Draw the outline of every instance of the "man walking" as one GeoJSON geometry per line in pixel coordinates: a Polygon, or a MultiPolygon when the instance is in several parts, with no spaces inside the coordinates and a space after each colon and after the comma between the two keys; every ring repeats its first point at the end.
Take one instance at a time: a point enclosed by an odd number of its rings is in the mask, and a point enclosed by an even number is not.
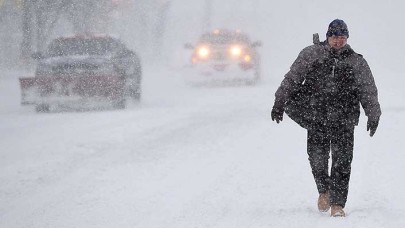
{"type": "Polygon", "coordinates": [[[318,209],[324,213],[331,208],[331,217],[345,217],[344,209],[347,199],[353,154],[354,136],[354,127],[358,124],[360,112],[360,103],[363,108],[368,119],[367,124],[367,129],[372,137],[377,129],[381,112],[377,90],[371,70],[362,55],[355,53],[347,43],[349,32],[346,24],[343,20],[337,19],[330,22],[326,36],[326,40],[307,47],[302,50],[283,80],[275,95],[275,101],[271,114],[272,120],[278,123],[283,120],[284,111],[295,121],[308,130],[307,141],[307,151],[312,171],[319,194],[318,203],[318,209]],[[329,176],[328,160],[331,152],[332,158],[331,171],[329,176]]]}

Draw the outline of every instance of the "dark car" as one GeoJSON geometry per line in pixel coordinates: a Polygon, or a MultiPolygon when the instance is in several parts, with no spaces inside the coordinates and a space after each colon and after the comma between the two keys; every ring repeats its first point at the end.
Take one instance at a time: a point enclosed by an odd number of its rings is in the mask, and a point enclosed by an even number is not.
{"type": "Polygon", "coordinates": [[[201,81],[214,81],[218,82],[227,81],[242,81],[251,84],[256,83],[260,78],[260,56],[255,47],[261,46],[260,41],[252,42],[247,34],[240,31],[234,31],[222,29],[217,29],[208,33],[202,34],[196,44],[186,44],[185,47],[194,51],[191,54],[191,68],[197,73],[185,76],[190,80],[201,81]]]}
{"type": "Polygon", "coordinates": [[[72,37],[66,37],[58,38],[50,42],[45,53],[36,53],[32,56],[39,61],[38,62],[35,73],[35,77],[20,78],[20,82],[22,95],[22,104],[36,104],[36,111],[45,112],[50,111],[53,107],[70,106],[84,108],[90,108],[101,105],[111,105],[115,108],[121,109],[126,107],[126,100],[130,98],[137,101],[141,99],[141,87],[142,71],[140,59],[136,53],[125,46],[119,39],[106,35],[79,35],[72,37]]]}

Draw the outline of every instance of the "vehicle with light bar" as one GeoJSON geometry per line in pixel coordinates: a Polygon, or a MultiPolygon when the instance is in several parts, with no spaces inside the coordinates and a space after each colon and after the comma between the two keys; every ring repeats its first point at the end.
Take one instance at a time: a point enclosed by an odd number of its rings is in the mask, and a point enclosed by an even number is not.
{"type": "Polygon", "coordinates": [[[185,48],[192,50],[189,67],[193,71],[186,75],[185,76],[187,81],[199,83],[200,82],[204,83],[241,82],[248,84],[254,84],[260,80],[260,56],[256,48],[261,46],[261,41],[252,42],[247,34],[240,31],[234,31],[221,29],[217,29],[208,33],[202,34],[196,44],[194,45],[190,43],[185,44],[185,48]]]}
{"type": "Polygon", "coordinates": [[[111,106],[117,109],[121,109],[125,108],[127,99],[139,101],[141,97],[141,86],[142,72],[140,58],[136,53],[128,48],[117,38],[107,35],[78,35],[71,37],[63,37],[52,40],[44,53],[34,53],[32,57],[38,61],[34,77],[25,77],[19,78],[21,93],[21,104],[34,104],[37,112],[48,112],[55,109],[68,108],[77,108],[84,109],[111,106]]]}

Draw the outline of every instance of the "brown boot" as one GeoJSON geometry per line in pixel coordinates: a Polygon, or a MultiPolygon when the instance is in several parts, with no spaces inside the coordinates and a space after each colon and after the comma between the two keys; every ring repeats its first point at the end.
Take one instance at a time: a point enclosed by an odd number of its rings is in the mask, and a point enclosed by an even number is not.
{"type": "Polygon", "coordinates": [[[332,205],[331,208],[331,217],[345,217],[345,213],[342,206],[338,205],[332,205]]]}
{"type": "Polygon", "coordinates": [[[329,197],[329,193],[327,192],[325,193],[321,193],[319,194],[318,203],[318,208],[320,212],[327,212],[329,210],[330,206],[329,197]]]}

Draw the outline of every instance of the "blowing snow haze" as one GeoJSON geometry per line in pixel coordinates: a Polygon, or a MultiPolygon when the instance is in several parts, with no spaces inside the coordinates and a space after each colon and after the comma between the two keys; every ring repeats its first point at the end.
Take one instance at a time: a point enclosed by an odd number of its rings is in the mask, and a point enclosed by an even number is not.
{"type": "MultiPolygon", "coordinates": [[[[51,8],[52,12],[45,18],[48,25],[45,37],[46,43],[53,37],[70,35],[81,32],[105,32],[114,34],[124,39],[130,47],[142,53],[143,59],[159,59],[174,65],[182,65],[183,61],[187,61],[183,48],[184,43],[196,40],[202,32],[217,28],[239,29],[250,34],[253,39],[261,40],[264,45],[262,49],[263,55],[264,69],[268,75],[281,75],[289,68],[288,63],[295,59],[296,52],[306,45],[311,45],[312,33],[319,33],[321,38],[325,38],[326,29],[329,22],[336,18],[342,18],[347,22],[351,33],[349,42],[354,48],[367,57],[376,72],[388,69],[400,72],[401,58],[404,54],[398,46],[395,40],[403,35],[402,25],[403,17],[402,10],[405,3],[398,0],[382,2],[372,2],[364,0],[348,1],[291,1],[275,2],[260,0],[255,1],[241,0],[237,1],[223,0],[189,1],[185,0],[159,1],[132,0],[100,1],[62,1],[52,1],[51,8]],[[62,3],[64,12],[57,9],[62,3]],[[390,61],[381,61],[381,59],[390,59],[390,61]]],[[[18,6],[13,0],[2,0],[0,11],[1,27],[0,44],[3,50],[0,57],[2,67],[12,67],[19,62],[20,53],[19,49],[22,43],[22,0],[18,6]]],[[[41,47],[38,41],[33,40],[32,51],[41,47]]],[[[37,36],[38,31],[30,31],[31,36],[37,36]]]]}
{"type": "Polygon", "coordinates": [[[256,0],[0,0],[0,228],[87,227],[187,228],[226,227],[341,227],[394,228],[405,227],[404,140],[404,69],[405,52],[402,46],[405,0],[370,1],[366,0],[290,0],[280,1],[256,0]],[[271,121],[270,113],[276,89],[301,49],[312,44],[312,35],[317,32],[324,41],[329,22],[337,18],[342,19],[347,23],[350,34],[348,42],[353,49],[364,56],[372,70],[378,90],[382,113],[380,124],[372,139],[366,130],[367,117],[361,112],[359,125],[355,129],[355,141],[348,203],[345,208],[348,217],[342,219],[331,219],[329,214],[321,213],[316,208],[317,192],[313,180],[306,151],[306,132],[284,114],[283,124],[278,125],[271,121]],[[142,67],[142,95],[139,102],[130,102],[126,109],[114,110],[37,113],[34,108],[21,105],[19,78],[33,76],[37,62],[30,55],[38,56],[55,37],[76,35],[107,34],[119,39],[139,56],[142,67]],[[261,82],[252,86],[193,87],[185,84],[183,77],[191,76],[185,72],[192,50],[185,48],[186,44],[195,44],[202,33],[218,29],[242,30],[253,41],[262,41],[257,50],[261,57],[261,82]]]}

